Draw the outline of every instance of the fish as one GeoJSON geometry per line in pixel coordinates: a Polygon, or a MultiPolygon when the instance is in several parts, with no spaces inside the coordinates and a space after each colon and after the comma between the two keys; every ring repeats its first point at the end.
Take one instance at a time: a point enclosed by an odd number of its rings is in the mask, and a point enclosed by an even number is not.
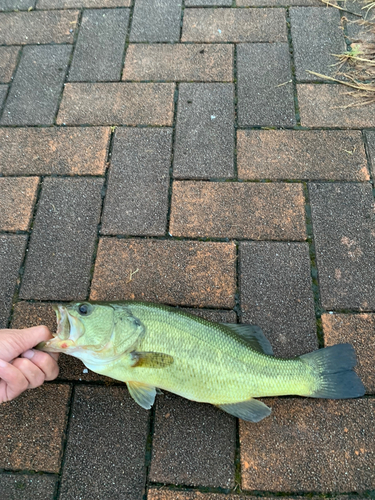
{"type": "Polygon", "coordinates": [[[270,343],[257,325],[218,323],[211,322],[179,309],[165,305],[134,301],[107,303],[85,301],[53,306],[56,312],[58,327],[52,339],[37,345],[38,349],[48,352],[59,352],[79,358],[88,369],[116,380],[125,382],[133,399],[144,409],[151,409],[158,392],[164,390],[194,401],[211,404],[232,415],[246,421],[257,422],[270,415],[271,409],[265,403],[254,398],[291,395],[315,398],[344,399],[362,397],[366,392],[360,379],[353,369],[356,364],[356,354],[351,344],[337,344],[289,359],[275,357],[270,343]]]}

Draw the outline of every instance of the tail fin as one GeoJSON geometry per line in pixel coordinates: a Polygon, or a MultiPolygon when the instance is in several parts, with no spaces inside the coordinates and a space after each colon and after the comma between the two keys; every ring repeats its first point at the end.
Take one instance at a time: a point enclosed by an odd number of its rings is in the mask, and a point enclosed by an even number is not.
{"type": "Polygon", "coordinates": [[[356,364],[356,357],[354,349],[351,344],[338,344],[300,356],[300,359],[312,367],[317,377],[317,385],[314,391],[306,396],[317,398],[338,399],[346,399],[359,397],[365,395],[365,389],[363,384],[353,369],[356,364]]]}

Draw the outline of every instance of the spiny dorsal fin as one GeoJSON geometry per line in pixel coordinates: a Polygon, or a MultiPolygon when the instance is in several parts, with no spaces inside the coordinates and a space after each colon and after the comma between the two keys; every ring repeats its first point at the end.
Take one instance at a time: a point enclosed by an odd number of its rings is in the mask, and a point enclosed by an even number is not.
{"type": "Polygon", "coordinates": [[[258,422],[271,414],[271,409],[263,403],[255,399],[250,399],[242,402],[230,404],[218,405],[219,408],[228,413],[243,420],[254,422],[258,422]]]}
{"type": "Polygon", "coordinates": [[[157,368],[164,368],[171,365],[174,361],[173,357],[167,354],[162,353],[150,352],[141,352],[133,351],[131,354],[134,361],[132,367],[157,368]]]}
{"type": "Polygon", "coordinates": [[[261,328],[256,325],[245,325],[239,324],[221,323],[239,336],[246,340],[251,348],[256,351],[269,355],[273,355],[273,350],[271,345],[267,338],[264,335],[261,328]]]}
{"type": "Polygon", "coordinates": [[[148,386],[148,385],[136,382],[127,382],[128,389],[131,396],[140,406],[147,410],[151,408],[154,403],[155,398],[156,394],[156,388],[152,386],[148,386]]]}

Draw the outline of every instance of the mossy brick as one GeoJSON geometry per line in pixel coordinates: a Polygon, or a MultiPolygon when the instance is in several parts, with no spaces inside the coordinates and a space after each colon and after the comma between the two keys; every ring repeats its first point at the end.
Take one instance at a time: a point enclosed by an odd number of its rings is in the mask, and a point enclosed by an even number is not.
{"type": "Polygon", "coordinates": [[[318,347],[310,267],[308,243],[266,242],[242,242],[239,250],[240,262],[240,298],[242,313],[242,322],[259,325],[262,329],[265,335],[270,341],[277,356],[289,358],[312,351],[318,347]]]}
{"type": "Polygon", "coordinates": [[[296,183],[292,184],[280,183],[249,183],[189,181],[174,181],[173,185],[170,230],[171,235],[181,237],[208,237],[268,240],[295,240],[300,241],[306,239],[304,200],[302,185],[296,183]]]}
{"type": "Polygon", "coordinates": [[[310,199],[312,214],[312,221],[322,306],[329,310],[353,309],[362,311],[375,310],[375,291],[374,287],[375,273],[374,259],[375,251],[375,228],[374,224],[372,188],[370,184],[350,183],[336,183],[332,184],[310,183],[309,188],[310,199]]]}
{"type": "Polygon", "coordinates": [[[13,46],[2,46],[0,49],[0,83],[6,83],[10,82],[14,73],[16,66],[20,49],[19,47],[13,46]]]}
{"type": "Polygon", "coordinates": [[[0,230],[5,231],[27,231],[29,227],[31,220],[39,182],[39,177],[16,177],[6,178],[0,177],[0,230]]]}
{"type": "Polygon", "coordinates": [[[219,243],[213,242],[102,238],[99,245],[91,291],[91,300],[140,300],[178,305],[205,307],[232,308],[235,303],[235,287],[236,251],[234,243],[219,243]]]}
{"type": "Polygon", "coordinates": [[[171,163],[172,143],[172,129],[136,128],[118,128],[114,139],[109,176],[102,221],[101,234],[161,235],[166,234],[167,224],[169,179],[169,171],[171,163]]]}
{"type": "Polygon", "coordinates": [[[129,18],[129,9],[94,9],[92,10],[84,10],[69,75],[69,81],[111,81],[120,80],[122,68],[125,43],[129,18]]]}
{"type": "Polygon", "coordinates": [[[137,0],[134,5],[130,38],[130,42],[178,42],[180,37],[180,28],[182,0],[137,0]]]}
{"type": "Polygon", "coordinates": [[[29,474],[31,475],[21,474],[16,474],[4,473],[0,475],[0,489],[2,497],[2,500],[53,500],[55,491],[57,485],[58,477],[49,474],[41,475],[29,474]]]}
{"type": "Polygon", "coordinates": [[[186,9],[184,13],[182,35],[181,40],[184,42],[255,42],[287,42],[287,36],[285,11],[282,9],[228,9],[224,8],[202,9],[197,8],[195,9],[186,9]]]}
{"type": "Polygon", "coordinates": [[[146,472],[145,458],[149,413],[134,402],[124,387],[77,386],[74,392],[68,436],[61,482],[61,497],[67,500],[81,498],[128,498],[134,500],[142,500],[145,488],[146,472]]]}
{"type": "Polygon", "coordinates": [[[77,300],[86,298],[90,277],[90,272],[97,233],[102,201],[101,194],[104,179],[90,178],[46,178],[43,183],[42,190],[30,243],[20,294],[21,298],[26,299],[55,300],[77,300]]]}
{"type": "Polygon", "coordinates": [[[274,180],[297,179],[330,180],[366,181],[370,179],[361,131],[315,130],[238,130],[237,135],[237,162],[239,178],[249,180],[269,179],[274,180]]]}
{"type": "Polygon", "coordinates": [[[5,469],[42,471],[56,473],[60,472],[63,440],[66,431],[68,408],[71,392],[70,386],[53,383],[25,392],[14,400],[0,405],[0,417],[2,425],[2,432],[0,436],[0,444],[2,451],[0,458],[0,467],[5,469]]]}
{"type": "Polygon", "coordinates": [[[213,82],[218,81],[229,82],[233,81],[233,72],[234,50],[232,45],[206,44],[130,44],[127,50],[123,75],[123,80],[141,81],[146,80],[161,81],[176,81],[189,82],[194,81],[213,82]]]}
{"type": "Polygon", "coordinates": [[[130,7],[132,0],[37,0],[36,9],[58,9],[81,8],[109,8],[126,7],[130,7]]]}
{"type": "Polygon", "coordinates": [[[71,83],[65,85],[63,96],[57,120],[57,124],[78,125],[82,124],[101,125],[150,125],[171,126],[173,122],[174,97],[175,84],[167,83],[71,83]]]}
{"type": "Polygon", "coordinates": [[[238,122],[240,126],[271,126],[290,127],[296,125],[291,67],[288,43],[258,44],[253,44],[239,44],[237,50],[238,80],[238,122]]]}
{"type": "Polygon", "coordinates": [[[106,163],[110,137],[110,128],[100,127],[53,127],[43,128],[21,127],[19,128],[0,128],[0,141],[2,146],[0,150],[0,173],[6,175],[105,175],[106,163]]]}
{"type": "Polygon", "coordinates": [[[16,75],[10,90],[0,124],[5,125],[30,125],[53,124],[63,86],[66,71],[71,51],[71,47],[67,45],[59,45],[43,46],[33,45],[24,48],[16,75]]]}
{"type": "Polygon", "coordinates": [[[234,461],[235,455],[236,431],[236,421],[233,417],[210,405],[193,402],[168,393],[157,397],[150,475],[151,481],[160,483],[181,484],[188,486],[195,486],[233,488],[235,479],[234,461]]]}
{"type": "Polygon", "coordinates": [[[219,83],[181,83],[179,87],[179,95],[177,107],[177,121],[174,153],[173,174],[174,178],[198,178],[233,177],[234,173],[234,89],[233,84],[219,83]]]}

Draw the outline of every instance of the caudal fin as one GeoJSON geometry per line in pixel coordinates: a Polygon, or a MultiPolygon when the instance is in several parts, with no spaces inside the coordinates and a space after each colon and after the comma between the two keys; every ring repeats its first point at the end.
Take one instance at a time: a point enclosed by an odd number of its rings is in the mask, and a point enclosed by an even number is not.
{"type": "Polygon", "coordinates": [[[312,367],[316,375],[317,384],[314,391],[306,396],[317,398],[338,399],[346,399],[359,397],[365,395],[365,389],[363,384],[353,369],[356,364],[356,357],[354,349],[351,344],[339,344],[322,349],[300,356],[300,359],[312,367]]]}

